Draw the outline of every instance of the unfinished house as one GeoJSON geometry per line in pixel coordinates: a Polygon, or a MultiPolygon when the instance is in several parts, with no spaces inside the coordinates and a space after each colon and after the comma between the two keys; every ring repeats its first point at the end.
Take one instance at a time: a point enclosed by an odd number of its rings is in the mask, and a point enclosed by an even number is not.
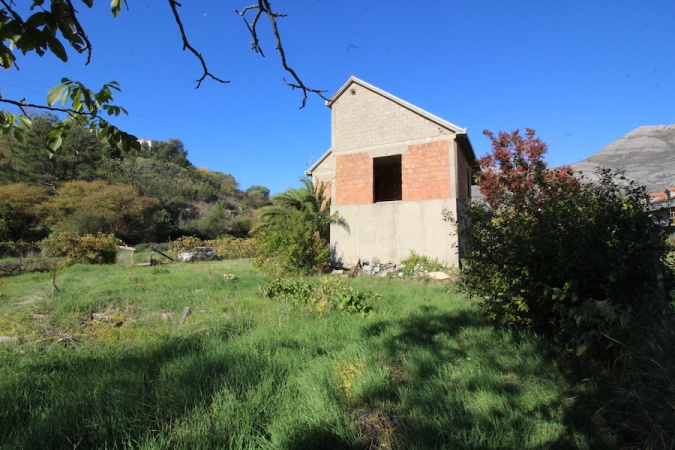
{"type": "Polygon", "coordinates": [[[351,77],[327,103],[331,110],[331,147],[307,172],[316,183],[327,183],[332,201],[331,212],[337,212],[343,223],[331,225],[332,263],[351,266],[361,260],[377,260],[382,263],[397,263],[407,258],[411,252],[437,259],[448,266],[458,266],[461,242],[452,224],[442,219],[446,210],[456,219],[464,206],[471,200],[471,172],[476,165],[474,152],[465,130],[425,111],[355,77],[351,77]]]}

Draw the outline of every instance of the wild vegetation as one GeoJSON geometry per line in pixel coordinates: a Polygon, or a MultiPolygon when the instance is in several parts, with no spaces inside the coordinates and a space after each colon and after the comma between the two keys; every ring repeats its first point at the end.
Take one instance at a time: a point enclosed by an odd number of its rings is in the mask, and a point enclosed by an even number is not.
{"type": "Polygon", "coordinates": [[[128,244],[147,242],[162,242],[184,235],[194,235],[205,240],[227,236],[246,237],[252,226],[256,210],[269,203],[269,189],[262,186],[253,186],[244,191],[238,189],[236,180],[230,175],[196,168],[189,162],[187,152],[179,139],[144,142],[140,148],[122,152],[101,142],[85,128],[72,127],[64,132],[61,147],[56,154],[51,155],[44,149],[44,141],[57,120],[52,114],[33,117],[33,126],[21,142],[5,135],[0,138],[0,241],[38,241],[54,230],[78,235],[102,233],[113,233],[128,244]]]}
{"type": "MultiPolygon", "coordinates": [[[[52,274],[27,274],[1,280],[0,318],[0,448],[256,448],[285,449],[316,448],[352,449],[363,448],[618,448],[620,441],[593,418],[598,393],[594,379],[571,383],[556,364],[555,353],[547,341],[534,335],[490,326],[465,297],[448,290],[447,285],[406,279],[371,277],[337,279],[327,282],[356,293],[373,293],[368,314],[354,314],[334,308],[320,310],[277,297],[260,296],[259,289],[275,290],[273,281],[243,260],[148,267],[73,265],[56,273],[57,292],[52,290],[52,274]],[[185,307],[191,312],[181,320],[185,307]]],[[[318,293],[326,278],[307,279],[318,293]]]]}
{"type": "Polygon", "coordinates": [[[559,348],[561,359],[581,373],[602,380],[606,395],[599,419],[621,432],[625,443],[641,442],[648,448],[670,448],[675,442],[672,428],[675,418],[672,401],[675,396],[675,371],[674,336],[675,296],[667,291],[667,286],[672,286],[673,272],[663,269],[665,241],[662,231],[647,212],[646,189],[608,170],[600,170],[594,184],[578,177],[568,168],[548,169],[543,159],[547,146],[528,129],[524,137],[517,131],[512,133],[486,134],[492,141],[492,152],[480,160],[479,184],[485,201],[471,205],[458,225],[468,245],[460,280],[465,290],[475,298],[485,316],[499,324],[531,331],[546,337],[559,348]]]}
{"type": "Polygon", "coordinates": [[[258,250],[254,264],[266,273],[277,277],[287,275],[295,276],[321,273],[328,266],[330,249],[329,242],[330,222],[339,222],[338,217],[330,214],[330,201],[325,194],[325,185],[321,184],[315,186],[310,179],[302,178],[300,188],[290,188],[272,198],[272,204],[259,209],[258,224],[253,230],[257,243],[258,250]]]}

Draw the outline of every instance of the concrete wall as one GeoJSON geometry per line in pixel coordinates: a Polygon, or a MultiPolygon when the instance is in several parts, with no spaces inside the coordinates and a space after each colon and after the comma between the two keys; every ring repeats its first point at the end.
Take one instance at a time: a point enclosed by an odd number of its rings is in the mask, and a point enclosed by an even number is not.
{"type": "Polygon", "coordinates": [[[333,103],[331,112],[332,128],[331,147],[336,154],[407,141],[422,139],[452,133],[421,116],[358,84],[353,84],[333,103]]]}
{"type": "Polygon", "coordinates": [[[456,202],[452,199],[383,202],[367,205],[354,205],[332,206],[331,213],[338,212],[339,216],[347,223],[347,228],[336,224],[331,226],[331,246],[334,250],[333,263],[340,263],[348,266],[355,264],[360,259],[377,259],[381,262],[389,262],[398,263],[407,258],[412,250],[419,254],[435,258],[449,266],[459,266],[457,237],[452,224],[443,221],[443,211],[448,210],[457,218],[456,202]]]}

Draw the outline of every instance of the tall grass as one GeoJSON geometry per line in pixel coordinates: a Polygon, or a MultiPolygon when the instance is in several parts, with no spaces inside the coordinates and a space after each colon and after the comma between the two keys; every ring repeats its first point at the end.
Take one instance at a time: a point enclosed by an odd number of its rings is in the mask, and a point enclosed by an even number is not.
{"type": "Polygon", "coordinates": [[[597,434],[588,415],[575,409],[575,397],[592,388],[569,385],[558,371],[547,345],[536,338],[489,327],[464,297],[449,292],[446,285],[398,279],[358,278],[350,281],[355,288],[376,291],[383,296],[366,317],[334,311],[323,317],[301,307],[262,299],[257,289],[269,280],[244,260],[148,267],[74,266],[57,273],[58,292],[53,292],[50,274],[28,274],[2,280],[0,306],[0,396],[0,448],[186,448],[351,449],[374,448],[611,448],[612,441],[597,434]],[[191,311],[180,328],[177,321],[186,305],[191,311]]]}

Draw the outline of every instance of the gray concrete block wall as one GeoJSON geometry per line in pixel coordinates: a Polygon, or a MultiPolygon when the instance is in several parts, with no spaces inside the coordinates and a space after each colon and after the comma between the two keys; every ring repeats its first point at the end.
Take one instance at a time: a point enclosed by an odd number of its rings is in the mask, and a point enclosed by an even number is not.
{"type": "Polygon", "coordinates": [[[452,133],[416,113],[362,86],[354,84],[332,105],[332,148],[335,153],[385,145],[398,142],[422,139],[452,133]]]}

